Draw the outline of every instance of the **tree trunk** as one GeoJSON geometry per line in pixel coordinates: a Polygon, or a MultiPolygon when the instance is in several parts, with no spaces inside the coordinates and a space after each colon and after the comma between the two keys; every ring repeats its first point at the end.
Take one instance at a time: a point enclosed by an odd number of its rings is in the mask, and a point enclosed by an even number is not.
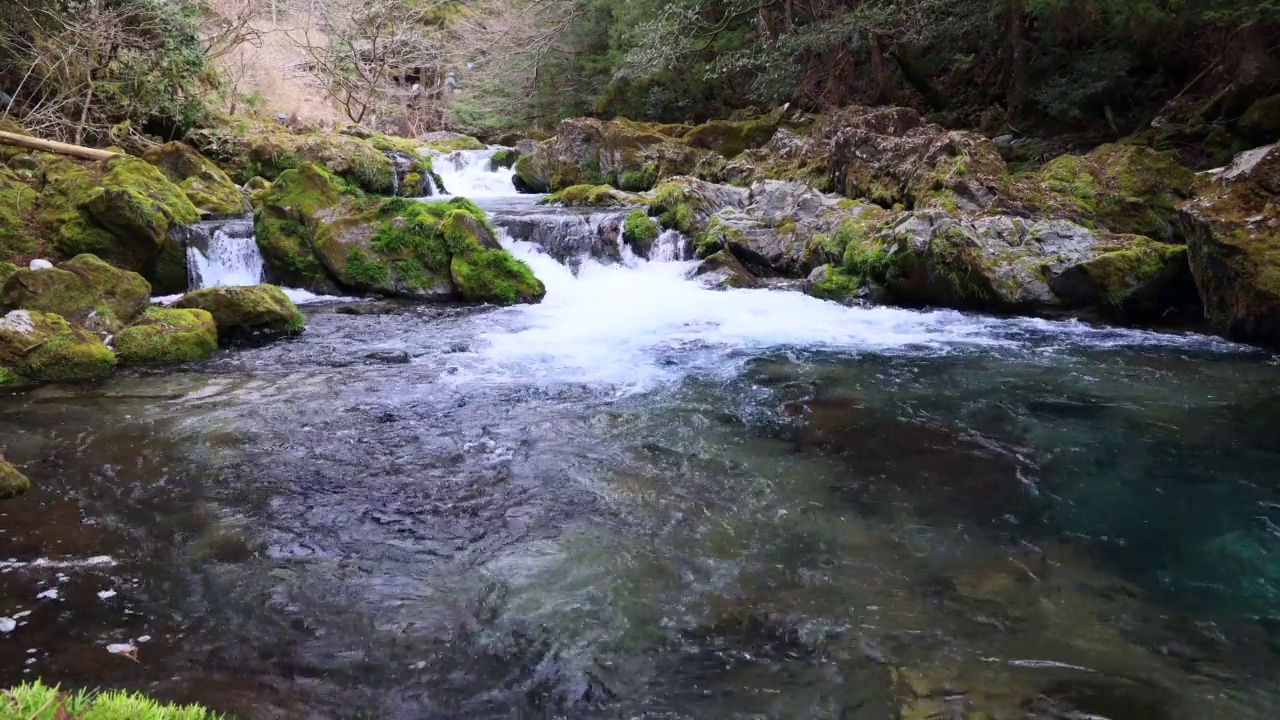
{"type": "Polygon", "coordinates": [[[908,51],[899,46],[895,46],[891,52],[892,57],[897,61],[899,68],[907,82],[921,94],[929,105],[935,111],[945,110],[947,105],[945,98],[934,88],[925,75],[915,64],[908,51]]]}
{"type": "Polygon", "coordinates": [[[872,33],[870,40],[871,66],[873,78],[877,87],[877,102],[889,104],[899,104],[899,95],[884,61],[881,35],[872,33]]]}
{"type": "Polygon", "coordinates": [[[784,31],[789,33],[794,29],[793,6],[794,0],[784,0],[784,31]]]}
{"type": "Polygon", "coordinates": [[[8,145],[36,151],[47,152],[88,160],[102,160],[109,159],[119,156],[113,152],[85,147],[6,132],[0,132],[0,145],[8,145]]]}
{"type": "Polygon", "coordinates": [[[1006,101],[1008,118],[1011,122],[1021,116],[1024,106],[1026,82],[1025,33],[1024,0],[1008,0],[1008,28],[1010,73],[1006,94],[1006,101]]]}

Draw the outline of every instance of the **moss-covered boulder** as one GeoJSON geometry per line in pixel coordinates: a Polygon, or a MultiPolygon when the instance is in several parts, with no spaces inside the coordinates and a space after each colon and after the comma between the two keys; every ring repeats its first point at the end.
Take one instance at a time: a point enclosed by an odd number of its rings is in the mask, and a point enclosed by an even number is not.
{"type": "Polygon", "coordinates": [[[194,206],[201,211],[218,214],[237,214],[246,212],[248,208],[243,192],[224,172],[190,146],[180,142],[172,142],[149,149],[142,158],[160,169],[169,180],[180,187],[194,206]]]}
{"type": "Polygon", "coordinates": [[[1280,137],[1280,95],[1273,95],[1256,102],[1244,113],[1239,122],[1239,126],[1242,133],[1259,142],[1273,141],[1280,137]]]}
{"type": "Polygon", "coordinates": [[[1202,177],[1196,185],[1196,198],[1182,207],[1180,225],[1186,238],[1190,263],[1209,320],[1217,330],[1232,338],[1280,347],[1280,145],[1270,145],[1240,154],[1229,167],[1215,174],[1202,177]]]}
{"type": "Polygon", "coordinates": [[[270,187],[252,195],[255,211],[255,236],[267,270],[269,279],[280,284],[322,294],[339,294],[338,285],[315,253],[313,245],[317,214],[337,207],[342,199],[342,190],[336,178],[320,166],[308,164],[300,168],[284,171],[270,187]]]}
{"type": "Polygon", "coordinates": [[[11,277],[19,272],[20,268],[12,263],[4,262],[0,262],[0,287],[3,287],[4,283],[11,277]]]}
{"type": "Polygon", "coordinates": [[[39,236],[33,229],[34,225],[33,218],[38,196],[36,189],[19,179],[18,175],[8,168],[0,166],[0,260],[22,260],[37,253],[42,248],[39,236]]]}
{"type": "Polygon", "coordinates": [[[1122,234],[1136,234],[1167,242],[1177,240],[1175,224],[1178,204],[1189,198],[1195,175],[1179,163],[1173,154],[1135,145],[1110,144],[1101,146],[1083,156],[1065,155],[1050,161],[1034,176],[1021,176],[1015,180],[1017,191],[1034,212],[1065,218],[1096,228],[1122,234]]]}
{"type": "Polygon", "coordinates": [[[170,237],[170,230],[177,226],[196,222],[200,215],[182,190],[174,184],[156,167],[138,158],[121,157],[85,165],[63,160],[47,165],[45,184],[37,205],[38,219],[45,226],[47,239],[62,258],[91,253],[114,266],[138,272],[151,282],[157,292],[169,292],[186,287],[187,275],[185,250],[170,237]]]}
{"type": "Polygon", "coordinates": [[[648,196],[650,213],[658,217],[665,228],[677,230],[688,235],[696,235],[705,229],[713,216],[726,209],[740,209],[746,206],[750,198],[749,192],[744,189],[714,184],[690,177],[674,177],[663,182],[648,196]]]}
{"type": "Polygon", "coordinates": [[[624,222],[622,235],[625,243],[631,247],[633,252],[642,257],[648,258],[654,243],[660,235],[660,228],[647,214],[644,210],[637,209],[628,214],[624,222]]]}
{"type": "Polygon", "coordinates": [[[441,223],[440,227],[452,256],[450,263],[451,277],[462,298],[471,302],[484,302],[505,305],[540,302],[545,295],[545,287],[524,263],[514,258],[494,241],[485,223],[471,213],[461,210],[452,210],[441,223]]]}
{"type": "Polygon", "coordinates": [[[1106,238],[1108,246],[1094,257],[1053,275],[1049,282],[1052,291],[1068,308],[1091,308],[1103,315],[1120,317],[1128,320],[1159,321],[1195,320],[1188,312],[1200,305],[1187,257],[1187,246],[1156,242],[1141,236],[1114,236],[1106,238]]]}
{"type": "Polygon", "coordinates": [[[56,314],[81,326],[92,325],[91,329],[112,332],[122,323],[129,323],[147,307],[152,287],[140,274],[112,267],[93,255],[80,255],[54,268],[39,270],[20,269],[0,286],[0,309],[24,309],[56,314]]]}
{"type": "Polygon", "coordinates": [[[137,321],[117,332],[114,341],[119,361],[125,366],[164,366],[197,361],[209,357],[218,348],[218,329],[211,313],[201,309],[148,308],[137,321]]]}
{"type": "Polygon", "coordinates": [[[864,198],[887,207],[898,204],[911,208],[941,208],[950,211],[975,211],[1002,207],[1008,204],[1010,184],[1007,168],[996,146],[989,140],[973,133],[948,130],[926,122],[913,110],[899,107],[871,108],[854,106],[836,113],[823,125],[830,138],[830,171],[838,191],[851,198],[864,198]]]}
{"type": "Polygon", "coordinates": [[[695,271],[695,276],[705,286],[717,289],[740,289],[757,287],[760,283],[759,279],[745,267],[741,261],[727,249],[722,249],[704,258],[695,271]]]}
{"type": "Polygon", "coordinates": [[[286,171],[298,168],[307,163],[317,164],[367,193],[390,195],[395,190],[396,174],[391,159],[368,139],[335,132],[297,132],[273,123],[243,121],[239,124],[192,132],[186,141],[226,171],[234,182],[244,184],[257,175],[272,181],[286,171]]]}
{"type": "Polygon", "coordinates": [[[117,363],[115,355],[96,335],[73,327],[59,315],[25,310],[13,310],[0,319],[0,366],[24,379],[32,381],[69,381],[98,379],[109,375],[117,363]]]}
{"type": "Polygon", "coordinates": [[[542,204],[560,205],[568,207],[617,207],[641,205],[643,201],[638,195],[618,190],[608,185],[576,185],[547,196],[542,204]]]}
{"type": "Polygon", "coordinates": [[[26,493],[31,487],[30,480],[14,466],[0,458],[0,500],[10,499],[26,493]]]}
{"type": "Polygon", "coordinates": [[[219,341],[230,342],[271,339],[300,335],[305,328],[305,317],[279,288],[271,285],[259,285],[251,287],[216,287],[194,291],[180,298],[172,307],[179,309],[198,309],[208,312],[216,323],[219,341]]]}

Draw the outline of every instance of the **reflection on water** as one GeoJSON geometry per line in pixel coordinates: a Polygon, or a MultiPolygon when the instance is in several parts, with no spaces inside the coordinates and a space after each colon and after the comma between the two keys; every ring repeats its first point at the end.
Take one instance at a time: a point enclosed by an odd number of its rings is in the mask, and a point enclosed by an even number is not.
{"type": "Polygon", "coordinates": [[[649,289],[589,266],[559,289],[607,294],[560,303],[554,292],[542,308],[496,311],[385,307],[386,314],[351,316],[320,307],[301,341],[222,355],[186,373],[124,375],[94,388],[44,387],[0,398],[0,435],[7,457],[26,468],[37,490],[0,508],[0,615],[22,623],[0,640],[3,682],[38,676],[72,685],[134,687],[255,717],[1104,718],[1270,718],[1280,713],[1280,558],[1278,369],[1268,357],[1214,341],[942,314],[848,310],[789,295],[707,293],[658,277],[649,289]],[[104,651],[115,642],[142,643],[137,664],[104,651]]]}

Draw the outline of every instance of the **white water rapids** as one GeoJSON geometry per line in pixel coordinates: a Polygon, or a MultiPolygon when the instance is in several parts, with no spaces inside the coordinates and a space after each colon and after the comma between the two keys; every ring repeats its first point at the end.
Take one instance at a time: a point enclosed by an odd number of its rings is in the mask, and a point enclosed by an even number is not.
{"type": "Polygon", "coordinates": [[[436,155],[433,161],[433,168],[443,183],[442,193],[452,196],[460,196],[472,199],[483,198],[508,197],[516,194],[513,180],[515,173],[513,169],[500,169],[495,172],[490,170],[491,159],[495,153],[504,148],[492,147],[486,150],[468,150],[436,155]]]}

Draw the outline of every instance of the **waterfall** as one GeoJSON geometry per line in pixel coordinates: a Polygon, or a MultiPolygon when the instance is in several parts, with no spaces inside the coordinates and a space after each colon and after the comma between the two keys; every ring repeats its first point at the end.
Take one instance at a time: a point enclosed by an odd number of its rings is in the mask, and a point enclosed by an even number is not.
{"type": "MultiPolygon", "coordinates": [[[[394,168],[393,196],[399,196],[405,179],[410,173],[413,167],[419,160],[408,154],[396,151],[389,151],[385,153],[392,163],[394,168]]],[[[420,178],[418,188],[411,188],[413,197],[428,197],[437,194],[434,182],[431,177],[430,173],[423,173],[420,178]]]]}
{"type": "Polygon", "coordinates": [[[433,165],[443,184],[442,193],[470,198],[513,196],[517,194],[514,183],[515,171],[510,168],[499,168],[495,170],[490,166],[493,155],[504,148],[495,146],[484,150],[466,150],[436,155],[433,165]]]}
{"type": "Polygon", "coordinates": [[[650,251],[649,262],[678,262],[686,260],[691,257],[689,250],[689,240],[681,233],[674,230],[665,230],[655,241],[650,251]]]}
{"type": "Polygon", "coordinates": [[[185,228],[187,250],[189,282],[192,289],[225,286],[247,286],[261,284],[264,278],[264,262],[256,242],[252,216],[202,222],[185,228]]]}

